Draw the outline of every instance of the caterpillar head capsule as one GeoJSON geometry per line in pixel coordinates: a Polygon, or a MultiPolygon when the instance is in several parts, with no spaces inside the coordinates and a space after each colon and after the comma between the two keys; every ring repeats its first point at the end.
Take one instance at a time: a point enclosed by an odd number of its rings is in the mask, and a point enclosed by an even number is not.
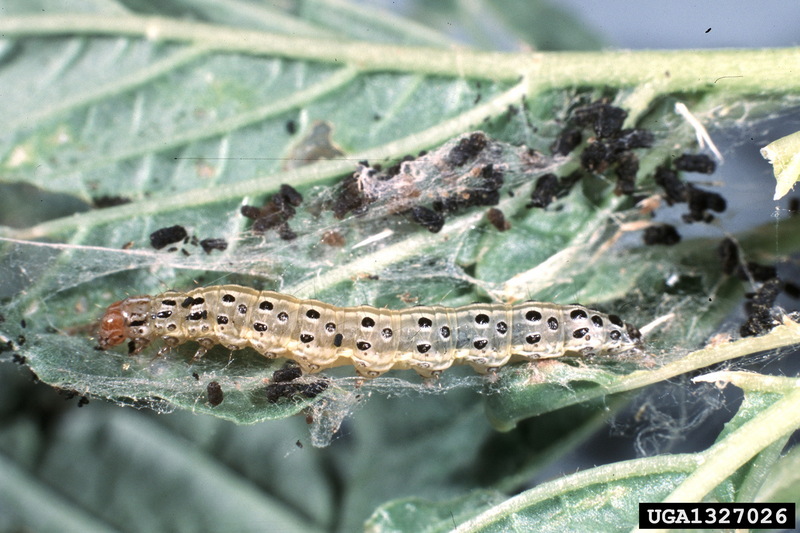
{"type": "Polygon", "coordinates": [[[100,322],[100,327],[98,333],[98,344],[100,349],[105,350],[122,343],[126,338],[125,318],[123,308],[124,300],[116,302],[108,307],[100,322]]]}
{"type": "Polygon", "coordinates": [[[101,320],[97,337],[99,349],[105,350],[120,344],[127,338],[138,340],[140,345],[143,341],[149,341],[148,312],[150,297],[133,297],[113,303],[107,309],[101,320]]]}

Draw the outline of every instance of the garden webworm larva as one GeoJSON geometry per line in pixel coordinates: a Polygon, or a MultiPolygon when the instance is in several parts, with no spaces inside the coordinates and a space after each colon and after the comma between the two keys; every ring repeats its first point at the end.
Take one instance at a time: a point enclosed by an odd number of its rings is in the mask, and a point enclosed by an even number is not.
{"type": "Polygon", "coordinates": [[[481,373],[492,371],[509,362],[559,357],[568,354],[588,356],[621,354],[640,349],[642,340],[639,331],[619,318],[575,305],[529,302],[511,305],[478,303],[460,307],[424,306],[393,310],[368,306],[338,307],[314,300],[305,300],[282,294],[234,285],[219,285],[179,292],[172,291],[153,296],[135,296],[112,304],[103,316],[98,337],[100,349],[107,349],[131,338],[131,353],[138,353],[154,340],[161,338],[165,344],[160,353],[188,341],[196,341],[200,346],[194,358],[198,358],[218,343],[232,350],[250,347],[268,357],[283,357],[296,361],[305,372],[316,372],[351,363],[362,377],[374,377],[393,369],[412,369],[425,378],[434,376],[454,364],[468,364],[481,373]]]}

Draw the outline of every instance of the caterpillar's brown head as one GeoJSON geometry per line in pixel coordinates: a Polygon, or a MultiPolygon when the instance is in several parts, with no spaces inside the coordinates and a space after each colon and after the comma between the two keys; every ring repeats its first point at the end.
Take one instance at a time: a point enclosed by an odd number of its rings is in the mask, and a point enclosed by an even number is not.
{"type": "Polygon", "coordinates": [[[105,350],[122,343],[126,338],[126,324],[124,308],[125,300],[116,302],[108,307],[100,322],[100,327],[97,335],[99,348],[105,350]]]}
{"type": "Polygon", "coordinates": [[[101,320],[97,337],[99,349],[105,350],[120,344],[127,338],[134,340],[138,349],[144,347],[150,340],[149,314],[150,300],[149,296],[137,296],[116,302],[109,306],[101,320]]]}

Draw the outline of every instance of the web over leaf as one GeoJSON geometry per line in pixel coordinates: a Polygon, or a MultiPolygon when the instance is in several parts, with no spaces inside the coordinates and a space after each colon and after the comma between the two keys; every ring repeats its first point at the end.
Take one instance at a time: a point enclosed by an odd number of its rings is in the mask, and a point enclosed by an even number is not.
{"type": "MultiPolygon", "coordinates": [[[[403,72],[372,71],[325,62],[128,38],[123,53],[114,38],[87,35],[83,49],[64,51],[79,68],[62,74],[58,107],[42,106],[54,96],[50,85],[23,92],[5,112],[10,127],[3,138],[5,188],[27,187],[49,203],[78,202],[71,215],[18,224],[9,216],[2,249],[4,341],[45,382],[77,393],[165,411],[178,406],[245,423],[313,412],[315,443],[324,444],[355,404],[371,394],[438,393],[460,387],[486,389],[492,420],[498,426],[580,401],[579,387],[592,387],[600,396],[641,365],[669,363],[703,344],[741,299],[741,281],[724,274],[715,253],[720,229],[706,247],[694,240],[673,246],[676,236],[663,224],[648,224],[656,202],[688,204],[689,222],[706,222],[724,209],[713,190],[701,182],[688,186],[673,163],[681,154],[698,155],[693,127],[671,111],[676,98],[667,95],[642,104],[643,94],[627,87],[556,90],[502,74],[469,77],[434,75],[422,68],[403,72]],[[414,305],[462,305],[475,301],[576,301],[621,315],[648,329],[648,361],[560,362],[504,369],[496,384],[460,371],[449,372],[433,387],[410,374],[360,383],[343,368],[319,394],[269,401],[265,392],[281,362],[218,348],[201,361],[189,362],[194,347],[183,346],[158,359],[130,358],[122,351],[96,352],[96,321],[108,305],[123,297],[233,282],[344,306],[366,304],[396,309],[414,305]],[[81,63],[102,60],[119,66],[121,76],[94,78],[95,90],[84,95],[81,63]],[[153,248],[161,229],[185,229],[185,238],[153,248]],[[208,397],[212,381],[224,392],[221,403],[208,397]],[[25,120],[24,108],[42,109],[32,120],[25,120]],[[642,232],[653,244],[641,245],[642,232]]],[[[751,123],[769,111],[770,102],[746,105],[719,98],[691,102],[695,115],[710,128],[751,123]]],[[[31,41],[33,52],[20,61],[22,69],[61,48],[60,38],[31,41]]]]}

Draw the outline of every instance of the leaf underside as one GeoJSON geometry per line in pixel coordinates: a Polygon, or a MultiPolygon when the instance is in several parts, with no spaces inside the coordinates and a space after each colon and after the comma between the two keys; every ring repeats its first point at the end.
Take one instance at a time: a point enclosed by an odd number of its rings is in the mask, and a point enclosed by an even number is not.
{"type": "MultiPolygon", "coordinates": [[[[700,347],[739,304],[745,291],[740,280],[722,274],[716,253],[718,239],[689,239],[674,247],[641,245],[641,236],[624,225],[650,220],[635,204],[641,197],[661,192],[652,179],[656,167],[696,148],[693,131],[670,111],[675,99],[668,94],[634,109],[641,96],[632,88],[593,87],[578,83],[525,94],[525,83],[494,73],[469,78],[419,69],[364,69],[358,64],[218,49],[203,40],[177,42],[126,34],[47,32],[5,38],[0,48],[0,85],[5,87],[0,140],[0,337],[6,343],[1,360],[23,362],[41,381],[69,395],[99,399],[78,412],[31,387],[26,371],[2,364],[0,462],[16,490],[0,489],[0,517],[0,527],[171,530],[181,528],[244,530],[354,530],[367,521],[368,531],[446,531],[504,505],[505,495],[482,487],[517,489],[550,461],[578,445],[629,399],[606,394],[639,388],[632,377],[661,367],[700,347]],[[345,306],[365,304],[398,309],[416,305],[458,306],[478,301],[580,302],[642,326],[657,320],[643,357],[621,360],[556,360],[537,365],[508,365],[494,380],[454,367],[433,384],[402,370],[362,384],[350,367],[329,372],[324,393],[269,401],[265,390],[284,361],[217,347],[197,361],[192,342],[156,358],[157,345],[132,358],[124,348],[96,351],[96,322],[109,304],[129,296],[234,282],[345,306]],[[387,169],[407,156],[450,150],[456,138],[475,130],[513,149],[531,148],[544,162],[534,172],[507,151],[494,163],[505,166],[498,207],[511,227],[502,231],[488,221],[485,204],[446,212],[443,230],[433,234],[406,211],[411,206],[433,207],[431,199],[452,193],[453,184],[429,175],[410,196],[391,188],[361,211],[335,216],[344,180],[364,162],[387,169]],[[630,111],[630,126],[654,132],[654,147],[640,150],[636,198],[617,194],[614,171],[589,173],[545,209],[528,206],[538,178],[547,171],[565,177],[580,167],[580,152],[595,132],[585,127],[582,147],[565,157],[552,156],[551,146],[575,109],[603,98],[630,111]],[[259,233],[240,208],[268,204],[286,184],[304,196],[283,237],[276,227],[259,233]],[[155,250],[150,234],[177,224],[188,230],[187,239],[155,250]],[[40,425],[19,415],[38,409],[53,417],[40,425]],[[204,239],[223,240],[226,248],[203,250],[204,239]],[[224,393],[215,399],[212,382],[224,393]]],[[[296,13],[244,2],[213,6],[207,2],[113,4],[112,18],[131,14],[185,17],[211,24],[318,39],[330,48],[354,38],[451,48],[451,37],[332,0],[304,3],[296,13]]],[[[663,465],[657,459],[618,479],[603,477],[555,491],[491,522],[485,531],[607,529],[633,523],[637,502],[662,500],[689,475],[687,463],[663,465]]],[[[797,218],[772,229],[767,243],[755,233],[753,249],[773,251],[776,239],[794,250],[797,218]]],[[[695,109],[726,108],[733,122],[743,112],[733,98],[695,96],[695,109]]],[[[730,479],[716,496],[723,500],[761,475],[755,467],[740,479],[730,479]]],[[[521,40],[530,25],[508,12],[498,16],[510,30],[504,34],[521,40]]],[[[776,493],[796,500],[796,480],[786,475],[776,493]]],[[[431,6],[424,8],[429,21],[442,16],[431,6]]],[[[772,404],[753,401],[755,416],[772,404]]],[[[90,3],[72,9],[98,10],[90,3]]]]}

